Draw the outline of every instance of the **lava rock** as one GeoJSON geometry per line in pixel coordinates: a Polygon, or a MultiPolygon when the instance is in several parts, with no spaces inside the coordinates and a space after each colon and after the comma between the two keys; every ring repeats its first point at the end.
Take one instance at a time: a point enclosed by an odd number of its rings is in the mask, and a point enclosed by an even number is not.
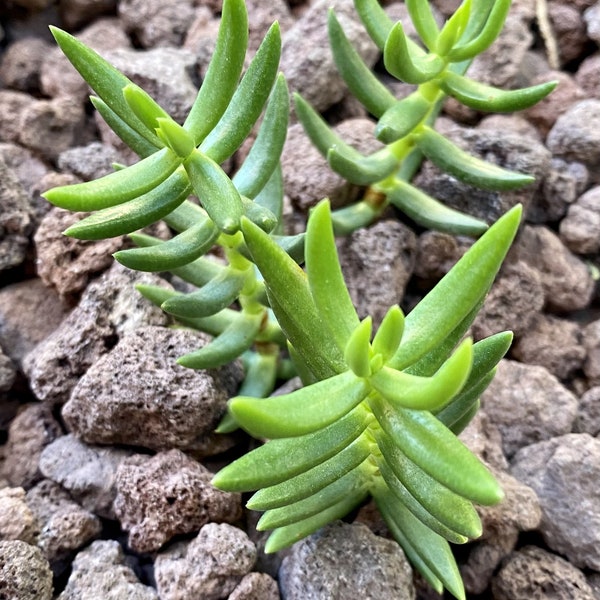
{"type": "Polygon", "coordinates": [[[27,37],[15,41],[7,47],[0,62],[0,78],[6,87],[28,93],[37,93],[40,85],[39,75],[42,62],[50,47],[47,42],[37,37],[27,37]]]}
{"type": "Polygon", "coordinates": [[[226,597],[235,590],[244,576],[250,572],[256,560],[256,549],[243,531],[227,524],[210,523],[205,525],[191,542],[181,542],[158,554],[155,563],[155,574],[158,592],[161,600],[219,600],[226,597]]]}
{"type": "Polygon", "coordinates": [[[583,366],[584,372],[590,382],[594,385],[600,384],[600,319],[590,322],[583,330],[583,343],[587,352],[587,358],[583,366]]]}
{"type": "Polygon", "coordinates": [[[194,370],[177,365],[175,359],[208,343],[208,336],[184,329],[173,329],[151,326],[140,328],[124,336],[110,352],[97,360],[80,379],[63,409],[63,417],[69,429],[84,441],[94,444],[125,444],[160,450],[171,448],[189,448],[194,446],[198,439],[211,433],[225,411],[227,400],[234,391],[241,376],[239,366],[234,365],[215,370],[194,370]]]}
{"type": "Polygon", "coordinates": [[[576,420],[574,424],[573,431],[577,433],[587,433],[593,436],[600,436],[600,386],[596,386],[587,390],[580,398],[578,413],[576,420]]]}
{"type": "Polygon", "coordinates": [[[519,449],[531,444],[570,432],[577,414],[578,402],[576,397],[562,385],[548,370],[541,366],[523,364],[510,360],[502,360],[499,364],[496,376],[481,398],[482,405],[486,414],[501,432],[504,452],[510,459],[519,449]]]}
{"type": "Polygon", "coordinates": [[[561,436],[523,448],[515,455],[512,467],[512,474],[535,490],[539,498],[543,514],[540,530],[548,546],[565,557],[575,566],[600,571],[600,490],[597,485],[600,474],[600,440],[584,433],[561,436]]]}
{"type": "Polygon", "coordinates": [[[119,544],[112,540],[96,540],[88,547],[77,554],[73,563],[72,572],[63,592],[58,596],[57,600],[114,600],[158,600],[158,595],[154,589],[139,582],[133,570],[127,565],[125,557],[119,544]]]}
{"type": "Polygon", "coordinates": [[[566,217],[560,222],[560,238],[569,249],[577,254],[594,254],[600,252],[600,185],[589,190],[580,197],[569,207],[566,217]]]}
{"type": "Polygon", "coordinates": [[[22,541],[16,540],[0,541],[0,598],[24,600],[51,600],[53,592],[52,574],[48,562],[44,557],[40,549],[22,541]]]}
{"type": "Polygon", "coordinates": [[[213,473],[177,449],[159,453],[153,457],[138,455],[126,459],[118,468],[116,481],[117,495],[114,502],[114,510],[123,528],[129,532],[129,546],[139,552],[149,552],[157,550],[175,535],[197,531],[209,522],[234,522],[241,517],[241,498],[239,494],[229,494],[214,488],[210,483],[213,473]]]}
{"type": "Polygon", "coordinates": [[[0,540],[20,540],[29,544],[36,545],[37,539],[40,532],[40,526],[36,518],[27,504],[26,499],[26,491],[22,488],[12,488],[9,487],[0,489],[0,540]]]}
{"type": "Polygon", "coordinates": [[[284,559],[279,572],[279,580],[282,597],[288,600],[320,600],[324,598],[344,598],[359,597],[366,600],[415,600],[415,590],[412,578],[412,571],[400,547],[393,541],[376,536],[363,524],[350,524],[336,522],[294,545],[289,555],[284,559]]]}
{"type": "Polygon", "coordinates": [[[244,576],[241,581],[229,596],[227,600],[279,600],[280,596],[277,583],[272,577],[265,573],[252,572],[244,576]]]}
{"type": "Polygon", "coordinates": [[[550,597],[554,600],[593,600],[597,598],[586,581],[585,575],[578,569],[562,558],[535,546],[526,546],[512,554],[494,579],[492,585],[492,592],[495,600],[520,600],[525,598],[533,600],[542,600],[550,597]]]}

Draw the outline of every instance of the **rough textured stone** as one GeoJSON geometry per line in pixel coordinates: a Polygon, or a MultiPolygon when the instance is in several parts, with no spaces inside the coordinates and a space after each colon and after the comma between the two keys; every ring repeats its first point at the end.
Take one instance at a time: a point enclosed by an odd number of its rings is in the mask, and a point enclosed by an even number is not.
{"type": "Polygon", "coordinates": [[[0,120],[2,123],[0,130],[0,141],[5,142],[15,142],[19,139],[21,115],[36,101],[33,97],[26,93],[12,90],[0,89],[0,120]]]}
{"type": "Polygon", "coordinates": [[[577,310],[587,307],[592,297],[595,285],[588,268],[585,263],[572,254],[562,243],[557,235],[548,228],[543,226],[525,226],[522,231],[517,243],[513,247],[511,252],[514,259],[521,259],[540,272],[541,280],[545,293],[546,307],[559,312],[565,312],[577,310]]]}
{"type": "Polygon", "coordinates": [[[117,494],[114,503],[114,510],[123,528],[129,532],[129,546],[139,552],[149,552],[157,550],[175,535],[197,531],[210,521],[235,522],[241,515],[240,494],[229,494],[216,489],[210,484],[213,474],[200,464],[177,450],[159,453],[152,458],[142,455],[137,455],[125,460],[118,469],[116,482],[117,494]]]}
{"type": "Polygon", "coordinates": [[[290,9],[289,4],[286,0],[247,0],[246,4],[248,12],[249,38],[248,45],[250,52],[255,52],[258,48],[269,28],[276,21],[278,21],[283,35],[293,27],[295,20],[292,16],[290,9]]]}
{"type": "Polygon", "coordinates": [[[575,396],[560,384],[554,376],[542,366],[528,365],[503,359],[499,364],[496,376],[482,397],[482,405],[490,420],[501,430],[504,452],[509,457],[524,446],[570,432],[577,413],[578,402],[575,396]]]}
{"type": "Polygon", "coordinates": [[[515,455],[512,468],[512,474],[535,490],[539,498],[543,515],[540,530],[549,547],[567,558],[575,566],[600,570],[600,490],[596,484],[600,475],[600,440],[583,433],[561,436],[523,448],[515,455]]]}
{"type": "Polygon", "coordinates": [[[0,159],[0,271],[20,265],[24,261],[29,242],[28,237],[31,232],[31,210],[24,190],[14,173],[0,159]]]}
{"type": "Polygon", "coordinates": [[[518,360],[531,365],[542,365],[559,379],[566,380],[576,371],[582,368],[586,355],[586,351],[582,344],[582,332],[578,323],[549,315],[538,314],[530,324],[529,330],[523,333],[512,347],[512,356],[518,360]]]}
{"type": "Polygon", "coordinates": [[[298,91],[316,110],[321,111],[341,100],[346,92],[346,87],[335,65],[328,41],[327,28],[327,14],[330,7],[335,9],[336,15],[350,42],[367,64],[373,65],[379,53],[360,22],[351,0],[317,0],[303,14],[291,29],[284,33],[283,38],[281,61],[281,69],[285,75],[291,90],[298,91]]]}
{"type": "Polygon", "coordinates": [[[154,275],[133,273],[116,264],[108,272],[88,286],[78,305],[52,334],[46,338],[24,358],[24,369],[29,378],[32,390],[39,399],[55,403],[65,403],[75,385],[91,364],[113,347],[121,336],[141,325],[166,324],[166,317],[159,308],[153,306],[133,289],[135,283],[161,284],[161,280],[154,275]]]}
{"type": "Polygon", "coordinates": [[[131,567],[127,565],[122,549],[116,541],[108,540],[96,540],[89,547],[77,554],[73,563],[73,570],[65,588],[57,600],[116,600],[158,600],[158,595],[154,589],[140,583],[131,567]]]}
{"type": "Polygon", "coordinates": [[[600,386],[595,386],[586,391],[580,398],[578,413],[576,420],[574,424],[573,431],[579,433],[588,433],[593,436],[600,436],[600,386]]]}
{"type": "Polygon", "coordinates": [[[562,71],[549,71],[538,76],[532,82],[533,85],[541,84],[550,81],[557,81],[558,85],[551,93],[531,108],[527,109],[526,113],[528,120],[535,124],[544,136],[546,136],[555,123],[559,116],[565,113],[570,106],[584,98],[584,92],[574,79],[572,75],[562,71]]]}
{"type": "Polygon", "coordinates": [[[592,98],[600,100],[600,52],[589,56],[582,61],[575,75],[575,79],[577,83],[581,88],[587,98],[592,98]]]}
{"type": "Polygon", "coordinates": [[[38,153],[49,161],[54,161],[61,152],[72,146],[80,144],[85,140],[85,133],[84,126],[85,115],[83,107],[76,101],[68,97],[59,97],[48,100],[37,100],[24,110],[21,116],[19,142],[28,148],[38,153]]]}
{"type": "Polygon", "coordinates": [[[79,240],[62,234],[67,228],[81,220],[81,214],[72,212],[59,208],[53,208],[42,220],[35,234],[34,238],[37,254],[37,273],[48,287],[54,287],[60,295],[65,297],[82,291],[93,277],[108,268],[113,262],[112,254],[123,247],[124,237],[111,238],[104,240],[79,240]]]}
{"type": "Polygon", "coordinates": [[[571,106],[568,111],[558,118],[547,139],[548,147],[555,155],[582,162],[592,169],[597,168],[600,164],[600,100],[594,99],[586,99],[571,106]]]}
{"type": "Polygon", "coordinates": [[[96,447],[88,446],[72,435],[67,435],[58,438],[44,449],[40,457],[39,465],[41,473],[46,477],[58,483],[84,508],[100,516],[114,519],[114,514],[112,506],[116,493],[115,477],[117,469],[126,457],[130,456],[132,452],[108,447],[96,447]]]}
{"type": "Polygon", "coordinates": [[[40,549],[19,540],[0,541],[0,598],[24,600],[51,600],[53,591],[52,574],[48,562],[44,557],[40,549]]]}
{"type": "Polygon", "coordinates": [[[280,595],[278,589],[277,582],[271,577],[265,573],[252,572],[244,576],[238,585],[229,596],[227,600],[280,600],[280,595]]]}
{"type": "Polygon", "coordinates": [[[15,41],[7,47],[0,61],[0,78],[6,87],[25,92],[37,92],[39,88],[39,73],[44,56],[51,49],[47,42],[37,37],[26,37],[15,41]]]}
{"type": "Polygon", "coordinates": [[[114,12],[117,5],[117,0],[61,0],[59,7],[61,18],[65,25],[70,30],[78,29],[102,15],[114,12]]]}
{"type": "Polygon", "coordinates": [[[219,370],[194,370],[175,364],[178,357],[197,349],[207,343],[208,337],[189,330],[154,327],[142,327],[124,337],[110,353],[101,358],[81,377],[63,411],[63,416],[69,428],[79,437],[89,443],[112,443],[140,446],[157,450],[176,447],[189,449],[200,438],[211,432],[224,412],[226,402],[235,389],[240,373],[235,367],[225,367],[219,370]]]}
{"type": "Polygon", "coordinates": [[[597,2],[584,11],[583,18],[586,25],[587,35],[600,46],[600,4],[597,2]]]}
{"type": "Polygon", "coordinates": [[[527,221],[534,224],[558,221],[564,217],[569,207],[583,192],[587,186],[589,178],[588,169],[581,162],[571,162],[558,158],[553,158],[549,172],[543,181],[540,191],[534,198],[527,212],[527,221]]]}
{"type": "Polygon", "coordinates": [[[584,49],[587,42],[586,30],[584,21],[578,9],[570,3],[566,3],[555,0],[551,0],[548,4],[548,11],[553,30],[553,34],[557,42],[561,63],[564,64],[579,57],[584,49]]]}
{"type": "Polygon", "coordinates": [[[42,404],[31,404],[24,407],[10,424],[4,466],[4,475],[11,485],[29,488],[42,478],[39,469],[39,458],[43,448],[62,434],[62,430],[59,424],[53,417],[49,406],[42,404]]]}
{"type": "Polygon", "coordinates": [[[416,253],[416,236],[407,226],[397,221],[385,220],[365,229],[360,229],[340,241],[339,248],[340,262],[351,297],[361,318],[371,315],[376,326],[380,323],[390,306],[400,303],[404,294],[405,287],[413,271],[416,253]]]}
{"type": "Polygon", "coordinates": [[[126,31],[135,38],[143,48],[151,48],[159,46],[180,46],[195,15],[194,4],[191,0],[180,1],[175,4],[162,2],[161,0],[121,0],[118,5],[118,13],[126,31]]]}
{"type": "Polygon", "coordinates": [[[283,561],[279,574],[279,580],[282,596],[287,600],[320,600],[325,597],[330,598],[360,597],[366,600],[414,600],[415,596],[411,569],[400,547],[394,542],[374,535],[365,525],[336,522],[294,545],[290,553],[283,561]]]}
{"type": "Polygon", "coordinates": [[[155,563],[155,573],[158,592],[161,600],[190,600],[198,598],[205,600],[219,600],[228,596],[236,587],[245,575],[250,572],[256,559],[256,549],[243,531],[227,524],[209,523],[203,527],[197,537],[190,542],[181,542],[158,554],[155,563]]]}
{"type": "Polygon", "coordinates": [[[584,364],[584,372],[592,384],[600,384],[600,320],[595,320],[587,325],[583,330],[583,342],[587,352],[587,358],[584,364]]]}
{"type": "Polygon", "coordinates": [[[484,410],[480,409],[461,433],[460,438],[463,443],[477,456],[487,465],[496,472],[505,472],[508,468],[508,463],[504,455],[502,445],[502,437],[499,428],[493,423],[484,410]]]}
{"type": "MultiPolygon", "coordinates": [[[[50,172],[48,166],[31,151],[15,143],[7,143],[0,143],[0,157],[13,172],[21,184],[27,194],[30,206],[33,210],[32,219],[35,227],[39,221],[40,216],[49,210],[50,206],[46,200],[41,198],[40,193],[46,189],[42,186],[44,177],[50,172]]],[[[2,119],[0,115],[0,123],[2,119]]]]}
{"type": "Polygon", "coordinates": [[[15,364],[20,365],[25,354],[57,328],[67,313],[67,309],[61,302],[59,297],[53,290],[46,287],[41,280],[36,278],[13,284],[0,289],[0,344],[15,364]]]}
{"type": "Polygon", "coordinates": [[[42,550],[45,556],[54,567],[62,561],[70,559],[73,552],[99,535],[101,528],[101,523],[96,516],[83,509],[71,500],[67,492],[55,483],[49,480],[43,480],[27,492],[27,503],[40,524],[41,529],[37,542],[38,547],[42,550]]]}
{"type": "Polygon", "coordinates": [[[419,236],[417,243],[417,252],[414,270],[414,275],[423,279],[436,281],[442,278],[452,267],[470,246],[473,241],[437,231],[426,231],[419,236]]]}
{"type": "Polygon", "coordinates": [[[15,381],[16,373],[16,369],[11,359],[5,355],[0,345],[0,394],[9,391],[15,381]]]}
{"type": "Polygon", "coordinates": [[[15,488],[6,487],[0,490],[0,540],[20,540],[35,545],[40,529],[39,523],[26,502],[26,494],[24,489],[19,487],[15,488]]]}
{"type": "Polygon", "coordinates": [[[526,598],[532,600],[544,600],[548,598],[555,600],[595,600],[595,597],[582,572],[560,557],[533,546],[527,546],[515,552],[510,556],[494,579],[492,586],[494,600],[520,600],[526,598]]]}
{"type": "Polygon", "coordinates": [[[561,239],[570,250],[578,254],[593,254],[600,251],[600,186],[596,186],[585,193],[573,204],[569,208],[566,217],[561,221],[559,230],[561,239]]]}
{"type": "Polygon", "coordinates": [[[512,330],[517,337],[527,334],[535,320],[540,314],[544,305],[545,296],[540,274],[521,260],[508,265],[501,272],[494,284],[472,326],[473,335],[478,340],[501,331],[512,330]]]}
{"type": "Polygon", "coordinates": [[[58,165],[59,169],[72,173],[85,181],[95,180],[110,173],[114,172],[113,163],[122,163],[123,161],[119,153],[111,146],[97,142],[93,142],[85,146],[70,148],[61,153],[58,158],[58,165]]]}

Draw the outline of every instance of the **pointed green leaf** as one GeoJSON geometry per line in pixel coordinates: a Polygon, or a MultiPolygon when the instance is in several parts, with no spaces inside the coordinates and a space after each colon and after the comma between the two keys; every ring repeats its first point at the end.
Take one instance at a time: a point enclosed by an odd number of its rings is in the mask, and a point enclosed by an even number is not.
{"type": "Polygon", "coordinates": [[[361,492],[363,493],[346,495],[342,500],[332,506],[317,514],[301,521],[276,529],[269,537],[265,545],[265,553],[273,553],[291,545],[316,531],[327,524],[345,516],[364,501],[367,495],[366,491],[361,492]]]}
{"type": "Polygon", "coordinates": [[[370,455],[370,443],[364,436],[358,438],[336,455],[306,471],[288,479],[276,485],[264,488],[254,494],[248,502],[247,507],[253,510],[268,510],[285,506],[316,494],[322,489],[345,475],[360,465],[370,455]]]}
{"type": "Polygon", "coordinates": [[[425,119],[434,105],[429,101],[418,91],[417,91],[396,102],[386,110],[379,120],[375,129],[375,137],[386,144],[390,144],[408,135],[425,119]]]}
{"type": "Polygon", "coordinates": [[[180,164],[180,159],[170,150],[165,148],[131,166],[107,175],[94,181],[59,187],[54,188],[44,193],[43,197],[56,206],[74,211],[84,212],[102,209],[124,203],[150,191],[168,178],[180,164]]]}
{"type": "Polygon", "coordinates": [[[354,97],[372,114],[378,118],[392,106],[396,103],[396,98],[377,78],[348,40],[333,10],[330,9],[328,19],[328,29],[330,44],[338,71],[354,97]]]}
{"type": "Polygon", "coordinates": [[[490,112],[513,112],[523,110],[534,105],[554,90],[557,84],[556,80],[521,89],[509,90],[504,90],[477,82],[471,79],[449,71],[440,80],[439,85],[447,94],[455,98],[464,105],[476,110],[490,112]]]}
{"type": "Polygon", "coordinates": [[[237,150],[254,126],[267,100],[276,79],[281,47],[280,27],[276,21],[270,28],[225,111],[217,124],[201,143],[200,150],[219,164],[228,158],[237,150]]]}
{"type": "Polygon", "coordinates": [[[365,378],[371,376],[371,353],[370,340],[372,328],[372,321],[371,317],[367,317],[360,323],[352,333],[349,338],[344,351],[344,357],[349,367],[357,377],[361,377],[365,378]]]}
{"type": "Polygon", "coordinates": [[[124,235],[146,227],[159,220],[171,212],[185,200],[191,191],[187,177],[183,168],[179,168],[162,183],[150,191],[135,199],[113,207],[106,208],[97,212],[68,228],[64,233],[69,236],[80,239],[93,240],[124,235]]]}
{"type": "Polygon", "coordinates": [[[270,304],[284,332],[294,347],[302,356],[313,373],[320,378],[325,378],[345,370],[342,354],[332,338],[329,329],[321,319],[315,306],[305,273],[273,240],[250,221],[242,219],[242,228],[247,246],[265,281],[270,304]]]}
{"type": "Polygon", "coordinates": [[[203,317],[211,315],[231,305],[238,297],[247,279],[247,272],[228,267],[219,272],[217,276],[200,289],[190,293],[174,297],[163,304],[161,308],[166,312],[175,316],[194,317],[203,317]]]}
{"type": "Polygon", "coordinates": [[[188,158],[195,148],[194,141],[192,137],[184,128],[169,117],[165,118],[157,118],[157,134],[164,142],[170,148],[182,159],[188,158]]]}
{"type": "Polygon", "coordinates": [[[495,0],[488,15],[487,21],[480,32],[475,38],[464,44],[453,48],[447,56],[453,62],[458,62],[473,58],[483,52],[492,45],[502,30],[511,5],[511,0],[495,0]]]}
{"type": "Polygon", "coordinates": [[[238,171],[233,178],[233,183],[241,194],[253,199],[262,190],[271,177],[278,165],[287,133],[287,129],[289,110],[289,95],[285,78],[280,74],[277,79],[260,128],[257,136],[247,157],[238,171]]]}
{"type": "Polygon", "coordinates": [[[406,318],[403,341],[389,365],[397,369],[402,369],[415,362],[440,343],[477,305],[490,287],[515,236],[519,225],[522,212],[521,206],[517,205],[500,218],[465,254],[451,270],[418,304],[406,318]]]}
{"type": "Polygon", "coordinates": [[[306,270],[311,294],[321,319],[328,325],[339,349],[343,351],[353,330],[359,325],[359,320],[344,281],[338,257],[331,221],[329,202],[325,200],[321,202],[313,209],[308,222],[305,243],[306,270]]]}
{"type": "MultiPolygon", "coordinates": [[[[394,475],[413,497],[423,506],[426,511],[447,528],[463,537],[463,542],[469,538],[474,539],[479,537],[483,531],[479,516],[470,501],[453,492],[426,473],[406,457],[382,431],[376,438],[378,445],[381,450],[387,464],[394,475]]],[[[445,536],[444,532],[438,531],[441,535],[445,536]]],[[[450,542],[455,540],[448,538],[450,542]]]]}
{"type": "Polygon", "coordinates": [[[194,369],[208,369],[222,366],[231,362],[251,347],[260,329],[265,315],[263,313],[251,314],[242,311],[235,320],[217,337],[207,345],[196,351],[187,354],[177,359],[177,363],[183,366],[194,369]]]}
{"type": "Polygon", "coordinates": [[[434,54],[425,54],[418,46],[410,44],[400,21],[393,27],[386,41],[384,49],[384,62],[386,70],[392,75],[402,81],[413,84],[421,84],[432,80],[444,70],[446,63],[438,56],[434,54]]]}
{"type": "MultiPolygon", "coordinates": [[[[211,248],[218,236],[218,231],[214,225],[208,218],[189,229],[158,245],[117,251],[114,255],[115,259],[128,268],[136,270],[153,272],[168,271],[193,261],[204,254],[211,248]]],[[[135,234],[131,234],[132,238],[135,242],[135,234]]]]}
{"type": "Polygon", "coordinates": [[[498,503],[503,497],[502,490],[492,475],[476,456],[471,453],[458,438],[428,411],[392,408],[379,398],[372,398],[370,404],[378,422],[402,452],[414,463],[430,476],[457,494],[479,504],[490,505],[498,503]]]}
{"type": "Polygon", "coordinates": [[[184,128],[192,134],[196,145],[200,143],[215,126],[227,108],[237,87],[239,78],[242,70],[247,47],[248,35],[248,21],[247,12],[244,0],[223,0],[220,25],[214,52],[199,92],[184,124],[184,128]]]}
{"type": "Polygon", "coordinates": [[[385,483],[396,497],[397,501],[402,504],[420,521],[436,533],[449,541],[458,544],[463,544],[468,541],[468,538],[454,531],[425,509],[423,505],[410,493],[404,484],[393,472],[385,460],[379,460],[378,466],[385,483]]]}
{"type": "Polygon", "coordinates": [[[467,379],[472,363],[472,343],[471,339],[466,339],[434,375],[430,377],[422,377],[395,370],[385,366],[380,370],[372,375],[369,380],[375,389],[389,402],[396,407],[400,407],[419,410],[435,410],[444,406],[461,390],[467,379]]]}
{"type": "Polygon", "coordinates": [[[266,511],[257,524],[257,530],[262,531],[292,524],[309,518],[337,504],[344,499],[358,495],[365,480],[360,469],[354,469],[321,489],[316,493],[291,504],[266,511]]]}
{"type": "Polygon", "coordinates": [[[504,191],[518,188],[533,182],[533,176],[523,174],[505,169],[471,155],[446,138],[429,127],[423,125],[415,138],[416,143],[419,148],[437,167],[464,182],[479,188],[489,190],[500,190],[504,191]]]}
{"type": "Polygon", "coordinates": [[[325,427],[345,415],[358,405],[367,395],[369,388],[367,384],[349,371],[300,389],[289,394],[262,399],[238,396],[229,400],[229,409],[240,425],[254,437],[276,438],[300,436],[325,427]]]}
{"type": "Polygon", "coordinates": [[[316,432],[299,437],[278,439],[270,441],[231,463],[216,474],[212,480],[213,486],[226,491],[250,491],[279,484],[325,462],[351,445],[363,432],[372,418],[371,412],[360,405],[334,423],[316,432]]]}
{"type": "Polygon", "coordinates": [[[242,200],[237,190],[230,179],[216,162],[196,149],[187,160],[183,163],[193,188],[201,203],[210,217],[218,228],[226,233],[233,234],[239,229],[240,219],[244,211],[242,200]]]}
{"type": "Polygon", "coordinates": [[[456,235],[466,235],[476,237],[485,232],[488,226],[484,221],[450,208],[412,185],[396,177],[391,185],[385,187],[386,193],[390,202],[418,224],[428,228],[456,235]]]}
{"type": "Polygon", "coordinates": [[[157,137],[155,144],[150,142],[131,127],[122,119],[101,99],[95,96],[91,96],[90,99],[92,104],[108,125],[124,143],[132,149],[141,158],[145,158],[163,147],[157,137]]]}
{"type": "Polygon", "coordinates": [[[374,337],[372,346],[375,354],[381,354],[386,362],[397,350],[401,341],[404,329],[404,315],[398,304],[389,308],[374,337]]]}
{"type": "Polygon", "coordinates": [[[472,0],[464,0],[461,4],[445,23],[437,38],[434,51],[442,57],[446,57],[452,48],[463,34],[468,24],[471,14],[472,0]]]}
{"type": "Polygon", "coordinates": [[[170,119],[168,113],[146,92],[140,87],[134,83],[130,83],[123,88],[122,92],[126,102],[130,109],[148,130],[152,131],[156,129],[157,125],[157,118],[163,118],[170,119]]]}
{"type": "Polygon", "coordinates": [[[430,3],[422,0],[406,0],[405,4],[409,12],[410,17],[417,33],[430,51],[434,51],[439,31],[438,27],[432,12],[430,3]]]}
{"type": "Polygon", "coordinates": [[[447,542],[412,515],[401,503],[391,501],[388,494],[375,497],[378,506],[393,536],[403,549],[409,560],[413,563],[436,590],[441,593],[441,584],[445,587],[459,600],[465,600],[465,593],[461,577],[452,552],[447,542]]]}
{"type": "Polygon", "coordinates": [[[385,46],[386,41],[394,25],[393,22],[383,9],[378,0],[354,0],[354,5],[357,12],[370,37],[382,52],[385,46]]]}
{"type": "Polygon", "coordinates": [[[332,169],[348,181],[357,185],[366,186],[385,179],[395,171],[399,165],[398,159],[387,146],[368,156],[363,155],[350,146],[337,144],[327,151],[327,159],[332,169]]]}
{"type": "Polygon", "coordinates": [[[130,80],[93,50],[66,32],[51,25],[50,29],[56,41],[65,55],[94,91],[116,115],[140,135],[153,145],[158,147],[162,146],[154,132],[145,126],[129,107],[122,93],[123,88],[132,83],[130,80]]]}

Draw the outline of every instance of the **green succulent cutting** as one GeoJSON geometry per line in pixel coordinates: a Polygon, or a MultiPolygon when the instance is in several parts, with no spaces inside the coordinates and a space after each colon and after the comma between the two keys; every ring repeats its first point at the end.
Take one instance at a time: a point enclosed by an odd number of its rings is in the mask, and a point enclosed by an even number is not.
{"type": "Polygon", "coordinates": [[[462,543],[481,535],[481,523],[472,504],[495,504],[503,494],[490,472],[456,437],[476,414],[481,396],[513,339],[508,331],[474,342],[466,336],[517,231],[522,210],[517,206],[491,226],[446,207],[408,183],[424,155],[455,177],[480,187],[503,190],[526,184],[532,179],[471,157],[432,128],[441,100],[448,94],[476,110],[517,110],[533,104],[552,90],[553,83],[509,92],[474,83],[463,75],[470,60],[489,46],[501,30],[510,2],[465,0],[446,24],[439,28],[428,3],[418,0],[405,2],[424,48],[407,38],[401,23],[392,23],[376,0],[354,0],[366,29],[382,51],[386,70],[419,88],[405,99],[396,100],[353,50],[333,12],[329,12],[329,32],[336,63],[350,90],[378,120],[374,135],[386,145],[372,156],[364,156],[342,141],[302,98],[296,95],[296,112],[317,147],[349,182],[370,187],[363,202],[332,212],[326,199],[310,212],[306,233],[290,237],[281,230],[283,186],[280,158],[288,126],[289,96],[284,76],[277,73],[281,44],[278,24],[272,26],[243,76],[249,19],[243,0],[224,0],[216,49],[193,107],[182,125],[176,122],[143,90],[69,33],[52,28],[57,43],[95,92],[92,103],[114,131],[140,156],[140,161],[98,180],[49,190],[44,196],[58,207],[91,213],[64,233],[90,240],[127,234],[137,247],[116,252],[115,259],[134,270],[172,273],[195,288],[186,294],[157,286],[139,285],[138,290],[184,325],[214,335],[211,343],[178,359],[181,365],[197,369],[215,368],[241,357],[246,376],[217,431],[228,432],[240,426],[253,436],[269,440],[216,474],[213,484],[225,490],[255,492],[247,507],[264,512],[258,528],[272,530],[266,551],[277,551],[345,515],[372,496],[394,537],[432,586],[464,599],[464,589],[448,542],[462,543]],[[371,222],[391,202],[420,224],[481,237],[439,283],[406,317],[399,306],[391,307],[375,333],[370,317],[359,320],[343,279],[333,235],[371,222]],[[263,115],[251,151],[231,178],[220,165],[235,153],[263,115]],[[269,397],[277,382],[299,374],[305,387],[289,394],[269,397]],[[169,240],[154,238],[141,230],[162,219],[174,234],[169,240]]]}
{"type": "Polygon", "coordinates": [[[373,135],[386,146],[369,156],[363,155],[343,141],[299,94],[295,95],[296,112],[310,138],[334,170],[350,182],[370,188],[361,202],[336,212],[333,217],[336,232],[345,233],[368,224],[391,203],[420,225],[456,234],[479,235],[488,227],[485,222],[447,207],[409,183],[424,156],[441,169],[460,180],[482,189],[511,190],[533,182],[532,176],[510,171],[472,156],[431,127],[445,97],[450,95],[469,108],[489,112],[515,112],[532,106],[552,91],[557,82],[550,82],[519,90],[503,90],[474,81],[464,75],[472,59],[490,46],[500,34],[512,0],[465,0],[442,27],[438,27],[429,3],[422,0],[407,0],[405,4],[423,47],[407,36],[401,22],[394,23],[376,0],[355,0],[355,7],[369,35],[382,52],[386,71],[395,78],[418,86],[412,94],[398,100],[367,66],[350,43],[333,10],[329,12],[328,26],[330,42],[336,64],[350,91],[377,120],[373,135]]]}

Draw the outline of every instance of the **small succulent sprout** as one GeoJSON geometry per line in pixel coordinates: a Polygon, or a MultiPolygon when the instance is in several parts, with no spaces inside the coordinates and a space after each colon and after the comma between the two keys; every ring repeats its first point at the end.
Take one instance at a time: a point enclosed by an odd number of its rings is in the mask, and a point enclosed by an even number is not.
{"type": "Polygon", "coordinates": [[[171,148],[181,159],[187,159],[195,149],[195,144],[191,135],[181,126],[168,116],[166,117],[160,117],[156,118],[156,131],[157,135],[167,147],[171,148]]]}
{"type": "Polygon", "coordinates": [[[372,375],[371,361],[373,354],[370,343],[372,327],[372,319],[368,316],[360,324],[351,335],[346,345],[344,353],[344,358],[351,371],[358,377],[364,378],[368,378],[372,375]]]}
{"type": "Polygon", "coordinates": [[[380,325],[374,337],[372,345],[373,351],[376,355],[381,355],[385,361],[391,358],[397,350],[401,342],[404,329],[404,314],[399,306],[396,305],[389,308],[380,325]]]}
{"type": "Polygon", "coordinates": [[[129,83],[122,90],[123,95],[128,106],[136,117],[141,121],[148,130],[155,130],[158,126],[158,118],[169,119],[168,113],[157,103],[141,88],[135,84],[129,83]]]}
{"type": "Polygon", "coordinates": [[[375,137],[386,144],[390,144],[410,134],[425,119],[432,108],[431,103],[418,92],[413,93],[399,101],[394,103],[381,117],[378,122],[375,129],[375,137]]]}

